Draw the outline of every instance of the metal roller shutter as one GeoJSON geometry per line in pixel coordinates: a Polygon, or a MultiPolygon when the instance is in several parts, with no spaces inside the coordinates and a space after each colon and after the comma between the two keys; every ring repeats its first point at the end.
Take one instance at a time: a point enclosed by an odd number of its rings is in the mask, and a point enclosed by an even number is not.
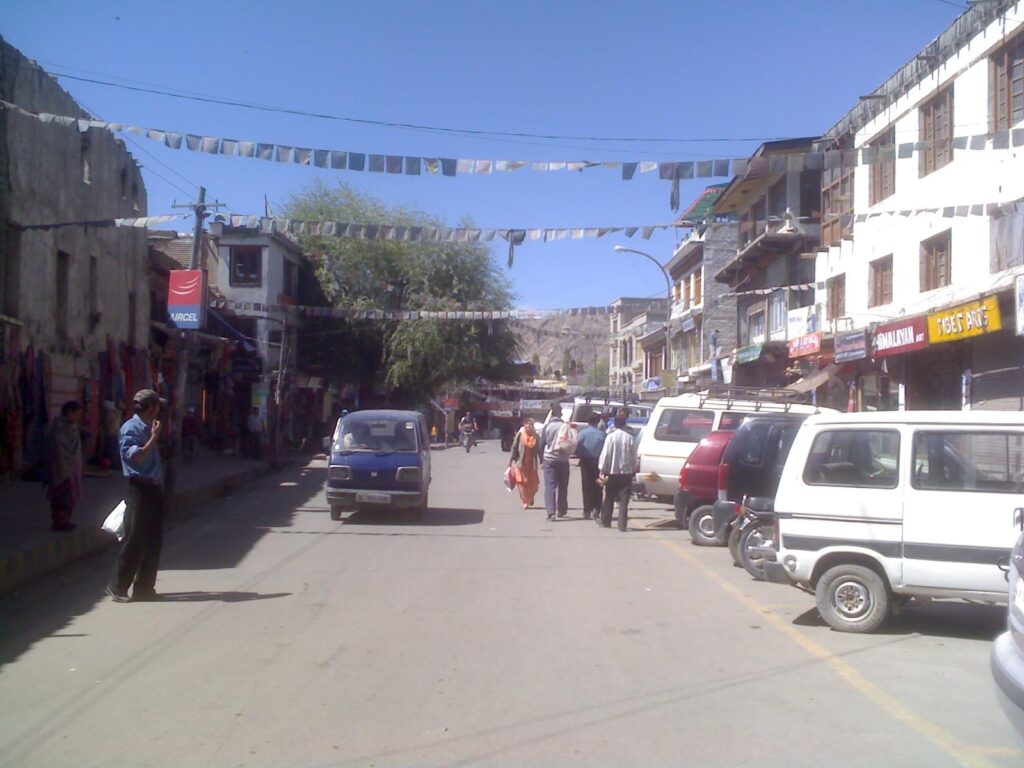
{"type": "Polygon", "coordinates": [[[984,410],[1024,411],[1024,339],[1003,332],[975,339],[972,352],[972,363],[971,400],[972,408],[984,410]]]}

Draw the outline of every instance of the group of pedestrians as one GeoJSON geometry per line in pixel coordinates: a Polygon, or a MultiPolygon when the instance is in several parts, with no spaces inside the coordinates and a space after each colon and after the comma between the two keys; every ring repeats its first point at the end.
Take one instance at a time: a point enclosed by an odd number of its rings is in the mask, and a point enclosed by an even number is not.
{"type": "Polygon", "coordinates": [[[574,427],[562,419],[560,403],[555,403],[545,424],[538,429],[533,419],[527,419],[513,440],[510,460],[523,508],[528,509],[533,506],[540,483],[539,470],[543,471],[545,512],[548,520],[565,517],[568,512],[568,492],[571,470],[570,458],[574,455],[579,458],[584,518],[593,519],[600,525],[610,528],[614,509],[618,505],[618,527],[620,531],[627,531],[629,503],[636,461],[636,442],[634,432],[627,426],[628,410],[623,408],[616,413],[611,424],[603,425],[601,417],[596,413],[589,416],[587,426],[577,433],[574,427]]]}

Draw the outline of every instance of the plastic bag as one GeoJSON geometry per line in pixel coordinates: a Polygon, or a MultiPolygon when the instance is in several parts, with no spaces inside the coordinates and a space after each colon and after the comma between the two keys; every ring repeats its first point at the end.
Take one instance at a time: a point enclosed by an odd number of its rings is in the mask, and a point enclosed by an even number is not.
{"type": "Polygon", "coordinates": [[[512,466],[510,464],[504,473],[503,480],[507,491],[512,492],[515,488],[517,483],[515,472],[512,466]]]}
{"type": "Polygon", "coordinates": [[[102,530],[112,534],[120,541],[124,539],[125,533],[124,517],[126,509],[126,504],[123,499],[107,516],[101,526],[102,530]]]}
{"type": "Polygon", "coordinates": [[[570,423],[566,422],[561,425],[558,432],[554,448],[554,452],[569,457],[575,453],[578,442],[578,432],[570,423]]]}

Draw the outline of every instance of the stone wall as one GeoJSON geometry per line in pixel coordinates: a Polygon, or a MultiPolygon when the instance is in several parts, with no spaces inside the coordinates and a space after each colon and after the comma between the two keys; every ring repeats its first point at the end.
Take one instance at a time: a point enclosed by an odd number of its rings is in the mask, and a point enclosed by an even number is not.
{"type": "MultiPolygon", "coordinates": [[[[72,225],[44,230],[25,226],[147,215],[146,192],[139,168],[122,141],[108,131],[46,124],[4,109],[0,114],[0,223],[0,296],[3,314],[21,321],[21,343],[50,354],[55,373],[67,376],[90,376],[97,353],[106,350],[108,341],[142,347],[149,346],[150,298],[148,284],[146,231],[142,229],[72,225]]],[[[55,80],[0,37],[0,98],[32,111],[83,117],[90,117],[55,80]]]]}

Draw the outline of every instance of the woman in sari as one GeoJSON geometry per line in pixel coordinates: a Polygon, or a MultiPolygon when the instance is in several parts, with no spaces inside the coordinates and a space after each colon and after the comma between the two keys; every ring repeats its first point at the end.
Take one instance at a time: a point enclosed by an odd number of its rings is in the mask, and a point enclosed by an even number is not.
{"type": "Polygon", "coordinates": [[[82,495],[82,482],[83,464],[82,453],[83,431],[81,425],[84,412],[81,404],[76,401],[68,401],[62,407],[61,414],[53,419],[48,428],[46,438],[47,496],[51,504],[52,530],[65,532],[74,530],[76,526],[71,520],[74,509],[82,495]]]}
{"type": "Polygon", "coordinates": [[[517,485],[522,503],[523,509],[529,509],[534,503],[534,498],[539,487],[539,476],[538,472],[539,458],[537,449],[538,443],[538,435],[535,429],[533,418],[527,418],[515,437],[512,445],[510,463],[514,470],[517,485]]]}

